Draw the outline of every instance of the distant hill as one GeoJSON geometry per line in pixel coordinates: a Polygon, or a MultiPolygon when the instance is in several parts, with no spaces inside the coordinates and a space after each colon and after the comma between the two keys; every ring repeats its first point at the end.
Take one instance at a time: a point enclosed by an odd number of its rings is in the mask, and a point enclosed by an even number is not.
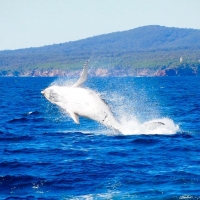
{"type": "Polygon", "coordinates": [[[93,75],[102,76],[106,75],[119,76],[149,76],[182,75],[199,75],[200,63],[200,30],[193,29],[173,28],[152,25],[136,28],[131,30],[101,35],[67,43],[57,44],[35,48],[31,48],[15,50],[0,51],[0,76],[60,76],[76,74],[78,69],[80,70],[86,60],[90,59],[90,73],[93,75]]]}

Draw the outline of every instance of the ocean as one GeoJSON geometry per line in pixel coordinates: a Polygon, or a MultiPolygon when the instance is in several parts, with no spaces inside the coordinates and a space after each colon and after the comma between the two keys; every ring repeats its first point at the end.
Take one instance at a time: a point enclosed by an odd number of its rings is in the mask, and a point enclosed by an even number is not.
{"type": "Polygon", "coordinates": [[[0,160],[0,199],[71,199],[75,200],[128,199],[146,200],[163,199],[200,199],[200,77],[100,77],[90,77],[84,86],[98,92],[110,107],[115,116],[126,129],[126,133],[120,134],[115,132],[92,120],[81,117],[80,124],[76,124],[62,109],[52,104],[43,97],[41,91],[51,85],[69,85],[75,83],[76,79],[63,78],[19,77],[0,77],[0,84],[0,160]],[[166,126],[160,126],[153,131],[151,127],[141,128],[142,124],[154,120],[163,122],[166,126]]]}

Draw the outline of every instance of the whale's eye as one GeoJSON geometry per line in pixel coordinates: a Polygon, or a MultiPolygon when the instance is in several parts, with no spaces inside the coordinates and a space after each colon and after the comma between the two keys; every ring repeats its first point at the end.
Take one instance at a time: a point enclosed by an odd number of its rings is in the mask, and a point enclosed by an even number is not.
{"type": "Polygon", "coordinates": [[[58,101],[59,97],[57,93],[53,92],[51,92],[50,95],[50,99],[54,101],[58,101]]]}

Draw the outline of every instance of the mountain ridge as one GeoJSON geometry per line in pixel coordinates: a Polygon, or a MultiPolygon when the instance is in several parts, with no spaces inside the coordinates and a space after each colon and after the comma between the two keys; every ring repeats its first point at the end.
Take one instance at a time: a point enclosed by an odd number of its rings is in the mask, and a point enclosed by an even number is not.
{"type": "Polygon", "coordinates": [[[64,76],[76,74],[78,69],[80,69],[86,60],[90,59],[91,71],[92,75],[104,76],[109,75],[124,76],[129,75],[133,76],[136,75],[155,76],[161,74],[165,75],[168,73],[159,73],[159,71],[178,68],[194,68],[195,72],[194,75],[199,75],[200,45],[200,30],[196,29],[173,28],[156,25],[150,25],[136,28],[134,29],[95,36],[75,41],[38,47],[14,50],[0,51],[0,76],[64,76]],[[182,61],[180,63],[180,57],[182,57],[182,61]],[[146,70],[146,74],[143,72],[146,70]],[[105,71],[102,73],[99,71],[105,71]]]}

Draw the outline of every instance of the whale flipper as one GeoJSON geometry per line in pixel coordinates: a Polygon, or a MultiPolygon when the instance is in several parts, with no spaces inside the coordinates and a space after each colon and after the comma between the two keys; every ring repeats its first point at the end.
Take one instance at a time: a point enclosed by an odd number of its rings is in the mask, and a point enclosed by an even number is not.
{"type": "Polygon", "coordinates": [[[66,110],[70,115],[72,119],[73,119],[75,123],[79,124],[79,116],[77,114],[70,110],[66,110]]]}
{"type": "Polygon", "coordinates": [[[72,87],[77,87],[84,83],[87,79],[88,69],[87,67],[89,60],[85,62],[84,67],[79,79],[72,87]]]}

